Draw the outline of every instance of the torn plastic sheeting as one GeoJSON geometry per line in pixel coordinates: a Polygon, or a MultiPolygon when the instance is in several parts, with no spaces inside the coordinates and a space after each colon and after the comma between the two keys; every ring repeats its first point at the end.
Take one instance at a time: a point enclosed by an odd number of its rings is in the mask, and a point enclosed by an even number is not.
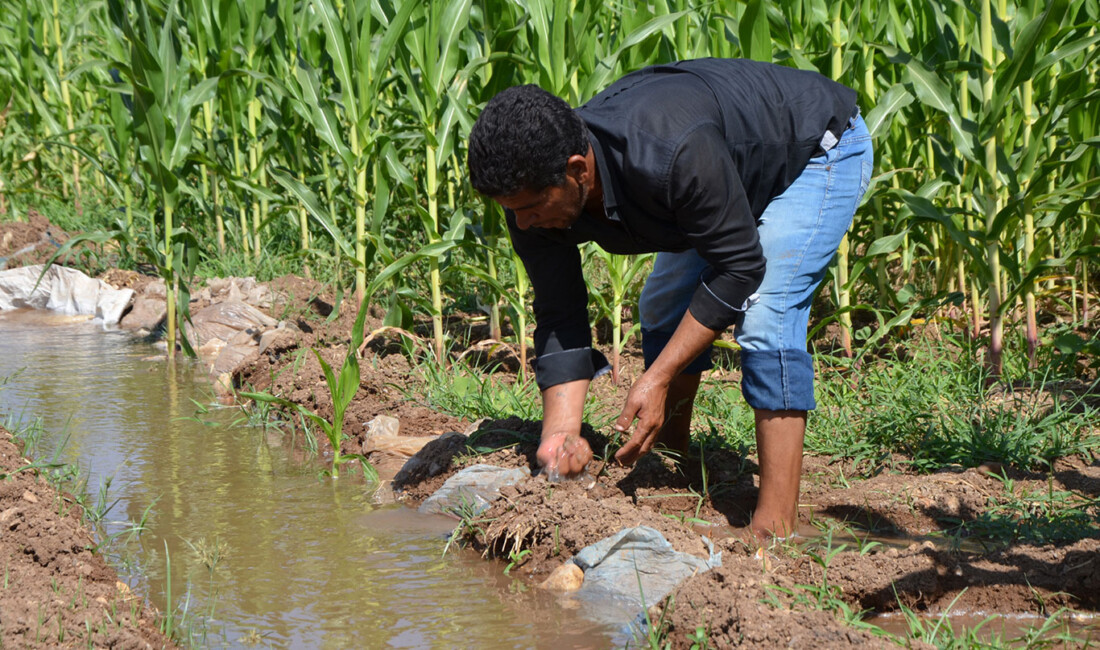
{"type": "Polygon", "coordinates": [[[447,480],[440,488],[421,504],[419,512],[429,514],[448,514],[455,515],[462,511],[464,515],[468,507],[473,509],[473,514],[479,514],[488,508],[491,503],[500,497],[500,488],[517,484],[531,477],[529,468],[523,467],[509,469],[483,464],[478,464],[463,469],[447,480]]]}
{"type": "Polygon", "coordinates": [[[42,275],[42,264],[0,271],[0,311],[19,308],[30,308],[50,310],[68,315],[85,315],[101,319],[104,324],[117,324],[134,293],[132,289],[115,289],[105,282],[90,277],[75,269],[53,265],[42,275]]]}
{"type": "Polygon", "coordinates": [[[233,301],[214,304],[206,307],[192,315],[191,322],[185,325],[188,338],[194,343],[201,345],[213,339],[218,339],[229,342],[241,332],[248,331],[257,338],[262,331],[273,328],[277,325],[277,321],[251,305],[238,301],[233,301]]]}
{"type": "Polygon", "coordinates": [[[626,639],[634,638],[645,624],[645,609],[655,604],[672,592],[680,583],[690,577],[721,565],[721,553],[715,553],[709,540],[703,539],[711,549],[709,559],[705,560],[689,554],[676,551],[660,532],[650,527],[638,526],[621,531],[581,550],[570,560],[584,571],[583,586],[568,596],[583,602],[587,617],[600,623],[619,627],[626,639]]]}

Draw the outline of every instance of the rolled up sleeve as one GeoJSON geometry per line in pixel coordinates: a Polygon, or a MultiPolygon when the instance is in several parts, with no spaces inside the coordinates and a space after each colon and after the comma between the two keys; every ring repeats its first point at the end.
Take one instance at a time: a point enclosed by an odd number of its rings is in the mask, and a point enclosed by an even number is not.
{"type": "Polygon", "coordinates": [[[673,208],[677,222],[691,244],[710,266],[710,272],[705,274],[689,305],[689,310],[696,320],[712,330],[721,331],[733,324],[755,299],[754,294],[763,280],[766,265],[754,217],[742,183],[723,136],[714,126],[708,125],[691,132],[680,144],[672,164],[669,180],[669,203],[673,208]]]}
{"type": "Polygon", "coordinates": [[[534,313],[536,324],[534,337],[536,358],[533,365],[540,391],[559,384],[582,379],[593,379],[609,370],[609,363],[603,354],[591,347],[591,330],[587,312],[588,294],[582,271],[580,254],[576,244],[556,241],[534,230],[525,232],[516,227],[514,215],[507,210],[507,222],[512,243],[524,266],[534,291],[534,313]]]}

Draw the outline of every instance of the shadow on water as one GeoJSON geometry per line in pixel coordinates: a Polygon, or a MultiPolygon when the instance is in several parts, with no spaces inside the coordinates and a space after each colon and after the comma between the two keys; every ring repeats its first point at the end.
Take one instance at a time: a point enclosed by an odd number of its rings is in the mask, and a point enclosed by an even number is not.
{"type": "Polygon", "coordinates": [[[184,362],[170,371],[163,362],[147,359],[158,352],[128,334],[39,312],[0,313],[0,378],[18,373],[0,392],[0,417],[41,418],[44,431],[38,452],[81,467],[93,495],[109,480],[108,502],[118,500],[105,519],[104,536],[122,532],[132,523],[144,520],[147,530],[117,554],[119,572],[160,609],[188,615],[193,642],[199,646],[234,647],[254,642],[281,647],[556,647],[609,647],[615,631],[596,628],[547,595],[501,575],[501,569],[462,552],[441,557],[453,521],[421,515],[400,505],[377,505],[363,479],[320,479],[319,463],[304,457],[282,434],[242,425],[240,410],[217,408],[202,371],[184,362]],[[171,572],[171,604],[166,590],[168,566],[171,572]]]}

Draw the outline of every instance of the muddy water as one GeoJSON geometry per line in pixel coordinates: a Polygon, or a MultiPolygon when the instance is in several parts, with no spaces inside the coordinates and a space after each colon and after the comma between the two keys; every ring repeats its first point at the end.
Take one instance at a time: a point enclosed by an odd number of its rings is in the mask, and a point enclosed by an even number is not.
{"type": "Polygon", "coordinates": [[[303,456],[285,435],[245,425],[240,410],[217,408],[203,373],[183,362],[170,372],[163,363],[146,359],[157,351],[127,334],[41,312],[0,312],[0,379],[15,374],[0,391],[0,415],[27,422],[41,416],[44,431],[34,455],[81,466],[93,497],[109,481],[108,502],[117,501],[105,519],[107,535],[126,531],[126,521],[145,521],[147,529],[136,541],[116,547],[119,572],[162,611],[173,611],[196,646],[336,648],[529,647],[610,647],[614,631],[596,628],[546,594],[533,592],[501,574],[501,568],[460,552],[441,557],[452,520],[423,516],[401,505],[381,505],[365,483],[343,477],[337,482],[318,478],[319,462],[303,456]]]}

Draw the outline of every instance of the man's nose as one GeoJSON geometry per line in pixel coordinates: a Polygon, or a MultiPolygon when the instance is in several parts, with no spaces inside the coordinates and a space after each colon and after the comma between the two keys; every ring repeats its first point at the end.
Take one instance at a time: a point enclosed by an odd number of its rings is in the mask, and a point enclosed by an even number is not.
{"type": "Polygon", "coordinates": [[[517,226],[522,230],[527,230],[532,226],[537,219],[537,215],[533,214],[527,214],[525,215],[516,215],[517,226]]]}

